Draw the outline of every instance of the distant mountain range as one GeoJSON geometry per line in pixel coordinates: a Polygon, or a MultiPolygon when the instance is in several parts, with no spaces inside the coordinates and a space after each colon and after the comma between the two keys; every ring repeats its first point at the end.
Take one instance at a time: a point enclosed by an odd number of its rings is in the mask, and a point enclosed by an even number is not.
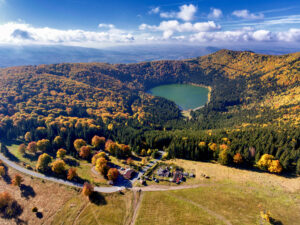
{"type": "MultiPolygon", "coordinates": [[[[119,63],[135,63],[145,61],[163,60],[167,59],[172,60],[178,60],[192,58],[209,54],[221,49],[216,47],[209,47],[186,45],[143,45],[139,46],[135,45],[136,46],[123,46],[107,48],[103,49],[87,48],[67,46],[0,46],[0,67],[5,67],[25,65],[31,65],[50,64],[68,62],[72,63],[81,62],[96,62],[119,63]]],[[[258,53],[271,54],[285,54],[295,52],[295,49],[273,48],[276,50],[265,50],[262,48],[250,49],[258,53]]],[[[233,50],[250,50],[241,47],[237,47],[233,50]]]]}

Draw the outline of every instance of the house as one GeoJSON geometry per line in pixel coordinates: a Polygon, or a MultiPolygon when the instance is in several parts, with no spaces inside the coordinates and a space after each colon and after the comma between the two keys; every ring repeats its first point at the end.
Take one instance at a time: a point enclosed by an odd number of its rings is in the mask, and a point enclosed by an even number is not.
{"type": "Polygon", "coordinates": [[[173,178],[172,182],[174,182],[178,184],[183,180],[183,175],[182,171],[178,170],[176,170],[173,174],[173,178]]]}
{"type": "Polygon", "coordinates": [[[145,185],[146,185],[146,181],[142,179],[140,180],[140,184],[145,185]]]}
{"type": "Polygon", "coordinates": [[[136,172],[132,169],[126,169],[123,174],[123,177],[126,179],[131,179],[135,173],[136,172]]]}
{"type": "Polygon", "coordinates": [[[171,173],[170,172],[168,168],[159,168],[157,171],[157,175],[163,177],[169,177],[171,173]]]}
{"type": "Polygon", "coordinates": [[[190,177],[192,178],[196,176],[192,173],[190,173],[189,176],[190,177]]]}

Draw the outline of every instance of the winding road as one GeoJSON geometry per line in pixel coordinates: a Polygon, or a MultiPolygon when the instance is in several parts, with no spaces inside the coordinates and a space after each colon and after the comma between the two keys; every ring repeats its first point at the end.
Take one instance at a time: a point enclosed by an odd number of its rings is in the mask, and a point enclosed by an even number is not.
{"type": "MultiPolygon", "coordinates": [[[[205,185],[203,184],[199,184],[197,185],[191,185],[169,186],[154,186],[136,187],[116,186],[102,187],[98,186],[94,187],[94,191],[101,193],[112,193],[117,192],[121,190],[127,189],[131,189],[134,191],[139,191],[137,190],[146,191],[165,191],[183,189],[192,188],[194,188],[205,185]]],[[[1,153],[0,154],[0,160],[1,160],[8,166],[24,174],[45,180],[77,188],[83,188],[83,184],[78,183],[65,180],[49,176],[30,170],[27,169],[13,162],[6,157],[1,153]]],[[[131,180],[132,183],[137,180],[137,178],[141,176],[144,173],[139,173],[137,177],[135,179],[131,180]]],[[[154,161],[151,165],[155,164],[161,157],[160,158],[154,161]]]]}
{"type": "MultiPolygon", "coordinates": [[[[44,175],[45,174],[38,173],[31,170],[26,169],[19,165],[11,161],[2,154],[0,152],[0,160],[1,160],[7,165],[18,171],[27,175],[42,179],[54,182],[65,185],[78,188],[82,188],[84,186],[81,184],[77,183],[61,179],[44,175]]],[[[126,187],[122,187],[112,186],[110,187],[94,187],[94,191],[102,193],[111,193],[119,191],[125,188],[126,187]]]]}

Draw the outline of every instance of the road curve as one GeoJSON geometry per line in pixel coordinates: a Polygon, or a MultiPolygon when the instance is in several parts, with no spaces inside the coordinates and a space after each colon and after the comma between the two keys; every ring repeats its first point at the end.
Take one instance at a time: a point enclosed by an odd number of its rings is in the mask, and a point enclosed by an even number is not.
{"type": "MultiPolygon", "coordinates": [[[[2,160],[5,164],[22,173],[27,175],[46,180],[65,185],[72,187],[81,188],[83,187],[83,185],[78,183],[65,180],[53,177],[48,176],[31,170],[29,170],[13,162],[7,158],[1,153],[0,154],[0,160],[2,160]]],[[[206,186],[206,184],[195,184],[197,185],[193,185],[171,186],[156,186],[136,187],[128,188],[127,189],[131,189],[135,191],[140,190],[145,192],[150,191],[165,191],[174,190],[185,189],[196,188],[200,186],[206,186]]],[[[118,186],[102,187],[96,186],[95,188],[94,186],[94,191],[101,193],[111,193],[118,192],[118,191],[126,189],[127,188],[125,186],[118,186]]]]}
{"type": "MultiPolygon", "coordinates": [[[[38,173],[31,170],[26,169],[11,161],[2,154],[0,152],[0,158],[5,164],[22,173],[27,175],[42,179],[65,185],[78,188],[82,188],[84,186],[81,184],[77,183],[61,179],[44,175],[45,174],[38,173]]],[[[94,187],[94,191],[101,193],[110,193],[117,192],[125,188],[126,187],[122,187],[112,186],[110,187],[94,187]]]]}

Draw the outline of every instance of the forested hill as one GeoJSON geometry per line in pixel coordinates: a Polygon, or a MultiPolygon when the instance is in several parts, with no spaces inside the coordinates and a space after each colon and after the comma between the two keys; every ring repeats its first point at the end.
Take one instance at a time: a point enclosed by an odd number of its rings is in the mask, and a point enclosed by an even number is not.
{"type": "MultiPolygon", "coordinates": [[[[144,62],[132,64],[80,63],[73,64],[69,63],[5,68],[0,70],[0,138],[10,139],[21,138],[28,130],[33,134],[42,128],[47,130],[47,138],[51,140],[57,135],[65,136],[67,151],[72,151],[72,141],[78,137],[90,140],[91,135],[101,133],[107,137],[130,145],[138,152],[142,148],[155,147],[168,148],[172,156],[199,160],[193,152],[196,141],[200,140],[200,136],[192,143],[186,144],[188,148],[178,153],[174,140],[178,145],[181,136],[196,136],[195,132],[206,131],[225,132],[242,130],[246,136],[255,128],[258,136],[265,132],[278,140],[269,148],[276,152],[285,148],[294,163],[300,158],[299,147],[300,95],[300,53],[279,56],[263,55],[245,51],[237,51],[222,50],[206,56],[185,60],[144,62]],[[191,113],[191,119],[184,118],[179,109],[173,102],[147,94],[146,90],[154,86],[169,83],[193,83],[212,87],[210,103],[200,110],[191,113]],[[289,137],[296,140],[296,144],[291,147],[289,139],[283,139],[276,136],[280,130],[289,133],[289,137]],[[167,135],[165,139],[159,142],[163,135],[167,135]],[[271,129],[264,132],[259,129],[271,129]]],[[[244,137],[235,135],[231,138],[242,138],[244,142],[236,145],[232,152],[240,150],[246,146],[244,137]]],[[[254,147],[260,142],[253,142],[254,147]]],[[[266,134],[260,140],[265,140],[266,134]]]]}
{"type": "Polygon", "coordinates": [[[212,100],[209,107],[217,111],[228,111],[228,106],[241,105],[247,108],[261,105],[273,107],[292,106],[296,107],[299,99],[300,61],[300,53],[279,56],[261,55],[250,52],[240,52],[225,50],[221,50],[215,53],[205,56],[188,60],[176,61],[161,61],[132,64],[115,64],[93,63],[61,64],[17,67],[8,68],[0,70],[1,88],[1,104],[0,113],[11,116],[24,107],[25,112],[29,110],[24,105],[31,105],[30,112],[40,111],[45,117],[49,111],[58,115],[64,115],[67,108],[75,108],[80,105],[91,113],[103,117],[126,117],[135,116],[141,119],[151,117],[151,105],[158,101],[169,108],[159,110],[173,111],[165,118],[178,118],[178,111],[172,103],[159,98],[155,98],[143,93],[147,89],[156,85],[168,83],[183,83],[187,82],[212,86],[212,100]],[[52,101],[54,105],[49,104],[52,101]]]}

